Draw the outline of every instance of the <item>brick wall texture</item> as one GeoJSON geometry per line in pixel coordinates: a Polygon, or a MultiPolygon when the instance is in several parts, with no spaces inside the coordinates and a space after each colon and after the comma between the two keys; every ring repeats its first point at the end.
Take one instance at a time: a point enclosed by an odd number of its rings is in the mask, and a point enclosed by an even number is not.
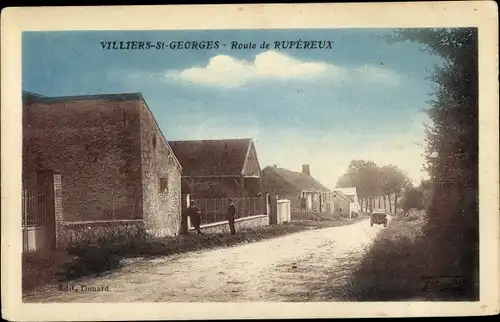
{"type": "Polygon", "coordinates": [[[62,216],[65,223],[83,221],[144,219],[145,227],[155,234],[174,235],[179,230],[180,216],[180,167],[161,134],[152,115],[142,99],[116,99],[88,98],[77,100],[43,100],[23,104],[23,186],[28,187],[38,185],[37,173],[41,170],[56,170],[61,174],[62,216]],[[166,177],[168,181],[167,189],[164,193],[159,191],[159,177],[166,177]]]}

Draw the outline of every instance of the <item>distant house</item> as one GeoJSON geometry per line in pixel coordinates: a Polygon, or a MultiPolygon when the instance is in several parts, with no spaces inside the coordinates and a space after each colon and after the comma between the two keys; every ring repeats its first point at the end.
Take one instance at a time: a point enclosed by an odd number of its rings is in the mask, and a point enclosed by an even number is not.
{"type": "Polygon", "coordinates": [[[255,147],[251,138],[242,139],[205,140],[183,141],[168,141],[183,168],[182,177],[182,194],[188,194],[194,198],[256,197],[261,191],[261,171],[255,147]]]}
{"type": "Polygon", "coordinates": [[[351,218],[353,210],[353,203],[352,199],[340,191],[334,191],[333,193],[333,197],[335,201],[335,212],[341,213],[340,214],[344,217],[346,217],[351,218]]]}
{"type": "Polygon", "coordinates": [[[344,216],[351,217],[352,212],[358,213],[360,210],[359,199],[358,201],[357,191],[355,187],[350,187],[346,188],[334,188],[334,197],[338,204],[338,208],[344,216]]]}
{"type": "Polygon", "coordinates": [[[56,173],[56,200],[57,207],[63,211],[55,221],[58,238],[66,234],[77,234],[80,229],[88,229],[97,225],[109,227],[131,223],[143,224],[147,230],[157,235],[176,235],[180,227],[180,200],[181,166],[157,124],[141,93],[110,94],[57,97],[46,97],[33,93],[23,92],[23,169],[22,173],[23,187],[26,191],[40,188],[47,179],[47,173],[56,173]]]}
{"type": "Polygon", "coordinates": [[[256,150],[252,138],[245,139],[197,140],[187,141],[170,141],[169,143],[182,166],[182,190],[183,200],[182,207],[186,207],[189,200],[196,200],[201,211],[202,225],[207,224],[225,222],[229,196],[235,202],[237,209],[236,218],[250,217],[267,213],[264,197],[261,193],[261,171],[256,150]]]}
{"type": "Polygon", "coordinates": [[[302,165],[302,172],[296,172],[274,166],[268,166],[263,171],[263,186],[266,193],[277,194],[280,199],[290,199],[293,211],[334,212],[334,201],[331,191],[317,180],[310,175],[310,165],[302,165]]]}

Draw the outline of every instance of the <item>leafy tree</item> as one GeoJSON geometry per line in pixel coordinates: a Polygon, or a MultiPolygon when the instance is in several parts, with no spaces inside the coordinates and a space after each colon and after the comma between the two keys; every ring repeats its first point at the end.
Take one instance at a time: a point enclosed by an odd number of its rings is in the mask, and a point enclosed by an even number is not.
{"type": "Polygon", "coordinates": [[[366,208],[369,206],[373,208],[374,197],[378,195],[379,187],[380,174],[379,168],[375,162],[363,160],[352,160],[349,165],[347,171],[337,182],[337,187],[356,187],[358,193],[358,197],[363,200],[366,208]]]}
{"type": "Polygon", "coordinates": [[[455,255],[448,262],[458,264],[447,268],[448,275],[452,269],[456,273],[465,275],[470,280],[467,284],[469,295],[477,297],[478,291],[475,286],[478,276],[478,258],[479,252],[478,237],[478,35],[477,28],[449,28],[438,29],[431,28],[427,29],[401,29],[391,37],[391,41],[410,41],[418,43],[431,54],[438,55],[443,59],[443,63],[435,68],[431,78],[435,86],[434,99],[429,102],[430,106],[426,111],[432,121],[432,125],[427,128],[426,143],[426,166],[432,181],[432,198],[428,208],[429,224],[429,236],[436,239],[436,245],[450,245],[451,249],[445,253],[455,255]]]}
{"type": "MultiPolygon", "coordinates": [[[[383,192],[390,200],[390,196],[393,195],[395,196],[394,207],[394,212],[396,212],[397,202],[398,204],[398,199],[402,194],[405,188],[411,185],[410,181],[406,173],[394,165],[383,166],[380,170],[380,187],[383,192]]],[[[392,213],[392,208],[389,209],[392,213]]],[[[389,202],[390,207],[391,206],[389,202]]]]}
{"type": "Polygon", "coordinates": [[[404,212],[406,213],[411,209],[423,209],[424,205],[423,193],[421,189],[414,187],[407,187],[403,195],[402,200],[402,207],[404,212]]]}

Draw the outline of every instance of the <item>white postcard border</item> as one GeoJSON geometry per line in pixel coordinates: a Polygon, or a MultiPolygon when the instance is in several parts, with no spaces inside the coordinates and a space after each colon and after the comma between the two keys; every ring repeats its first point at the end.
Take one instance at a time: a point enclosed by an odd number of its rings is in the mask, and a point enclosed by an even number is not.
{"type": "Polygon", "coordinates": [[[110,320],[248,318],[344,317],[445,316],[477,315],[499,313],[499,254],[498,109],[498,20],[496,3],[490,1],[458,1],[456,2],[332,4],[242,5],[96,7],[47,7],[7,8],[2,11],[1,45],[2,63],[1,129],[2,213],[2,312],[4,318],[14,320],[110,320]],[[391,302],[371,303],[365,302],[317,303],[148,303],[50,304],[23,304],[21,299],[21,224],[16,215],[21,210],[21,132],[21,32],[27,31],[70,30],[163,30],[186,29],[275,29],[330,28],[469,27],[479,27],[479,100],[480,134],[479,138],[480,186],[480,302],[391,302]]]}

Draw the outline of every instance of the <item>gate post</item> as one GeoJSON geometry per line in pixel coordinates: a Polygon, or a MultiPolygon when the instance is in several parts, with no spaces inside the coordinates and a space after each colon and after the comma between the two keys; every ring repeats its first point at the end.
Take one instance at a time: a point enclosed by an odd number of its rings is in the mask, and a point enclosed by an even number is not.
{"type": "Polygon", "coordinates": [[[46,189],[47,193],[47,221],[46,223],[49,227],[49,239],[51,248],[57,248],[63,246],[64,234],[65,234],[64,227],[64,220],[62,202],[62,177],[60,171],[50,170],[43,170],[38,172],[38,186],[46,189]]]}
{"type": "Polygon", "coordinates": [[[181,206],[181,227],[180,231],[182,235],[184,235],[188,233],[189,229],[189,219],[187,216],[186,210],[190,205],[190,195],[188,194],[184,194],[186,195],[182,195],[181,200],[182,205],[181,206]]]}
{"type": "Polygon", "coordinates": [[[278,211],[277,206],[278,208],[277,200],[277,196],[275,195],[268,195],[269,211],[270,209],[269,215],[268,213],[269,219],[269,223],[270,225],[277,224],[278,222],[277,217],[278,211]]]}
{"type": "Polygon", "coordinates": [[[54,181],[54,205],[55,225],[56,243],[56,247],[60,247],[63,246],[63,241],[65,237],[65,233],[66,233],[64,225],[63,207],[62,196],[62,176],[60,171],[54,171],[53,179],[54,181]]]}

